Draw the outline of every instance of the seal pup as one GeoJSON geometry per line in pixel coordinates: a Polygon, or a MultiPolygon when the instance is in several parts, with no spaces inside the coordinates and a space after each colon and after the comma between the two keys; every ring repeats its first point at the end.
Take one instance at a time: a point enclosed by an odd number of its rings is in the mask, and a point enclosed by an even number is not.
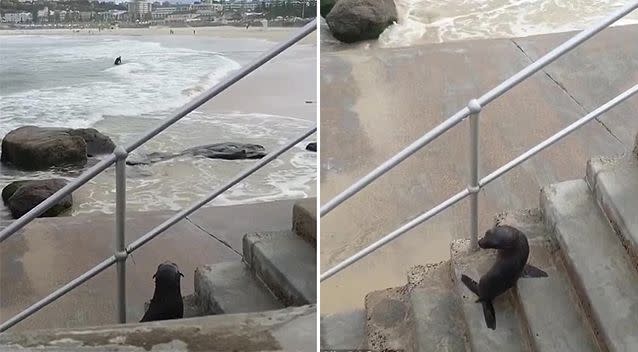
{"type": "Polygon", "coordinates": [[[464,274],[460,280],[475,294],[479,297],[477,301],[482,304],[486,326],[495,331],[496,321],[493,300],[498,296],[514,286],[520,277],[548,277],[547,273],[540,269],[528,264],[529,248],[527,237],[519,230],[510,226],[505,225],[495,227],[487,231],[484,236],[478,243],[481,249],[498,249],[497,257],[495,262],[486,274],[481,277],[478,283],[464,274]]]}
{"type": "Polygon", "coordinates": [[[183,302],[180,285],[180,279],[184,276],[179,270],[178,266],[174,263],[167,261],[158,266],[157,270],[153,277],[155,280],[155,290],[149,306],[146,312],[140,322],[174,319],[179,319],[183,317],[183,302]]]}

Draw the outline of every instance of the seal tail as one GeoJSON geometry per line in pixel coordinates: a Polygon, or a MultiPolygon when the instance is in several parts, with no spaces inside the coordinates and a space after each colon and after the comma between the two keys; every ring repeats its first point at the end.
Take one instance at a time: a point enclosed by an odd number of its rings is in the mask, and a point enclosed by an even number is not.
{"type": "Polygon", "coordinates": [[[481,302],[483,309],[484,316],[486,324],[487,327],[493,330],[495,330],[496,324],[495,311],[493,305],[491,301],[481,301],[481,302]]]}

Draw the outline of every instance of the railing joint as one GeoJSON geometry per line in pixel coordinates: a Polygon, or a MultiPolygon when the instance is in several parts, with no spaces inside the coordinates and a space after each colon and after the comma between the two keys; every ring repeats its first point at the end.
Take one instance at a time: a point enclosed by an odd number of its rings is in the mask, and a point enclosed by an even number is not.
{"type": "Polygon", "coordinates": [[[114,252],[114,256],[117,262],[125,262],[129,254],[128,251],[124,250],[125,251],[118,251],[114,252]]]}
{"type": "Polygon", "coordinates": [[[128,153],[125,148],[121,146],[117,146],[114,150],[113,153],[118,161],[126,159],[128,155],[128,153]]]}
{"type": "Polygon", "coordinates": [[[471,114],[474,115],[480,113],[482,109],[482,107],[481,105],[477,99],[473,99],[468,102],[467,106],[471,114]]]}
{"type": "Polygon", "coordinates": [[[479,192],[481,188],[479,185],[473,186],[474,185],[469,185],[468,184],[467,189],[470,194],[474,194],[479,193],[479,192]]]}

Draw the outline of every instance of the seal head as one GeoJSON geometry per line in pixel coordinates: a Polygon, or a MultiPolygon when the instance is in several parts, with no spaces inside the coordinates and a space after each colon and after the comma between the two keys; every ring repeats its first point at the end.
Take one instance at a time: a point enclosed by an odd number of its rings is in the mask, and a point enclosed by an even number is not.
{"type": "Polygon", "coordinates": [[[155,290],[148,309],[144,315],[140,322],[174,319],[179,319],[183,317],[183,301],[181,293],[180,282],[183,275],[179,270],[177,264],[167,261],[158,266],[157,270],[153,277],[155,280],[155,290]]]}

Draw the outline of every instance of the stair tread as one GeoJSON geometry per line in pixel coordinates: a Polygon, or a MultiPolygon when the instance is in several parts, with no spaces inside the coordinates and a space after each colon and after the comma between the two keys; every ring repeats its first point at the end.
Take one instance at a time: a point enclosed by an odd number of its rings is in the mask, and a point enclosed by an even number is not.
{"type": "Polygon", "coordinates": [[[635,307],[638,307],[638,274],[634,268],[628,255],[602,212],[597,206],[593,196],[584,180],[573,180],[552,185],[543,189],[541,201],[545,216],[545,220],[550,226],[560,245],[568,271],[589,312],[596,323],[598,333],[603,339],[610,351],[638,351],[638,315],[635,307]]]}
{"type": "Polygon", "coordinates": [[[242,262],[228,262],[211,265],[207,265],[197,268],[195,275],[195,290],[204,311],[210,314],[226,314],[255,312],[279,309],[284,308],[282,304],[260,283],[242,262]]]}
{"type": "Polygon", "coordinates": [[[286,305],[301,305],[316,302],[316,250],[308,243],[291,231],[280,231],[276,232],[269,232],[249,234],[245,235],[243,245],[244,259],[249,265],[252,271],[259,276],[275,295],[286,305]]]}

